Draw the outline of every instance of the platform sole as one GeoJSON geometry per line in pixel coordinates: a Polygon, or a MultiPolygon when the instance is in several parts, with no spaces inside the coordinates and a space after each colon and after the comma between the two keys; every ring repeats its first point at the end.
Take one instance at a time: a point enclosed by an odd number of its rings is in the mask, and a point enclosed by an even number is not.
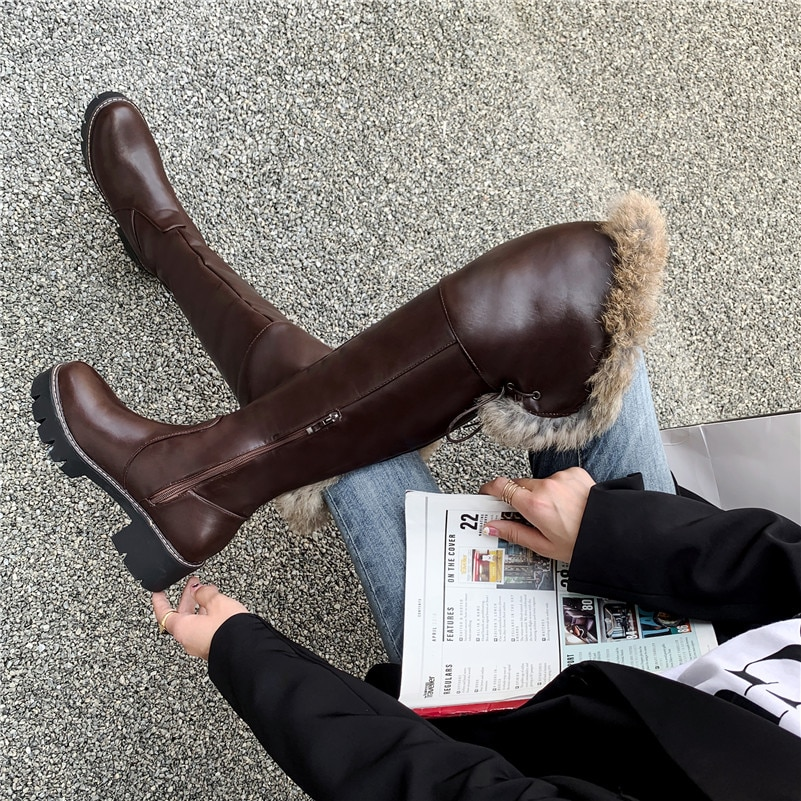
{"type": "Polygon", "coordinates": [[[161,591],[198,570],[204,563],[192,563],[185,560],[175,551],[150,517],[126,491],[82,450],[73,437],[65,421],[55,382],[58,365],[40,374],[33,382],[31,393],[34,400],[32,408],[41,441],[49,447],[48,455],[69,478],[87,477],[111,497],[123,510],[130,519],[130,523],[111,536],[112,542],[123,558],[125,566],[144,588],[150,591],[161,591]]]}

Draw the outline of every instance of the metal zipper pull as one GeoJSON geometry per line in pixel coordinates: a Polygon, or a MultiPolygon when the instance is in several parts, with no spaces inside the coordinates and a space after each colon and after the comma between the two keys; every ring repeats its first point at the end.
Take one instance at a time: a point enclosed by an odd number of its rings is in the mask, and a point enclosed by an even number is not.
{"type": "Polygon", "coordinates": [[[304,428],[298,429],[271,442],[191,475],[159,490],[147,499],[154,505],[168,503],[201,483],[212,480],[223,474],[238,469],[258,457],[292,441],[317,432],[339,421],[342,417],[340,410],[333,410],[324,417],[304,428]]]}
{"type": "Polygon", "coordinates": [[[307,434],[312,434],[337,422],[341,419],[341,412],[338,410],[334,410],[321,419],[309,426],[305,429],[307,434]]]}

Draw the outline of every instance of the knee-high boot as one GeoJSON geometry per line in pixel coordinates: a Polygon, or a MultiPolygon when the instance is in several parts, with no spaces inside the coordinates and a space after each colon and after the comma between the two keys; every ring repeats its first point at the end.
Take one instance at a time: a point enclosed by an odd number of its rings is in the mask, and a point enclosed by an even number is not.
{"type": "Polygon", "coordinates": [[[253,511],[276,495],[425,445],[446,433],[456,419],[468,419],[476,408],[486,432],[507,446],[575,448],[613,423],[652,318],[666,250],[661,216],[652,204],[636,194],[623,199],[605,223],[580,222],[543,229],[501,245],[440,282],[387,317],[236,412],[193,426],[175,426],[142,418],[126,408],[91,367],[79,362],[61,364],[40,375],[33,384],[34,413],[42,440],[53,445],[50,454],[70,476],[86,475],[106,491],[130,515],[132,523],[112,537],[132,573],[147,589],[160,589],[195,570],[205,559],[221,550],[253,511]]]}
{"type": "Polygon", "coordinates": [[[141,111],[129,100],[118,93],[106,93],[94,99],[86,111],[81,135],[85,164],[119,225],[118,232],[130,256],[168,288],[242,406],[278,385],[289,376],[326,355],[331,349],[292,322],[261,296],[210,249],[180,203],[166,175],[159,152],[141,111]]]}

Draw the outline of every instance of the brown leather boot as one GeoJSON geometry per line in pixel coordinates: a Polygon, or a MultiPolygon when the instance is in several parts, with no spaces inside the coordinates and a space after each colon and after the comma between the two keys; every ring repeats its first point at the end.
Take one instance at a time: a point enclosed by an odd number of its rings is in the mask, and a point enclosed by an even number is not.
{"type": "Polygon", "coordinates": [[[291,375],[326,355],[331,349],[294,324],[234,272],[206,243],[178,200],[168,180],[155,142],[140,110],[128,99],[117,93],[105,93],[95,98],[86,110],[81,139],[86,166],[119,225],[118,233],[131,257],[169,289],[242,406],[276,386],[291,375]]]}
{"type": "Polygon", "coordinates": [[[425,292],[351,340],[238,411],[195,426],[175,426],[144,419],[126,408],[91,367],[79,362],[61,364],[40,375],[33,384],[34,413],[42,440],[53,445],[50,455],[69,476],[87,475],[122,506],[133,522],[112,537],[132,574],[149,590],[161,589],[197,569],[204,560],[221,550],[255,509],[279,494],[420,447],[446,434],[456,418],[465,421],[478,412],[486,430],[508,446],[575,448],[613,423],[652,317],[666,251],[661,218],[653,205],[636,194],[624,200],[604,223],[581,222],[546,228],[499,246],[425,292]]]}

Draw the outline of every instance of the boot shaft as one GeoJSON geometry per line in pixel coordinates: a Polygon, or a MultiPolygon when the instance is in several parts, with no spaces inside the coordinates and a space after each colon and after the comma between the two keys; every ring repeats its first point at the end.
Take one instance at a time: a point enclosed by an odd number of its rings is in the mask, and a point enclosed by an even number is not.
{"type": "Polygon", "coordinates": [[[661,220],[654,206],[636,198],[602,225],[580,223],[546,229],[507,244],[481,257],[237,412],[194,426],[173,426],[146,420],[126,409],[90,367],[76,363],[59,366],[35,381],[35,413],[43,440],[56,443],[55,459],[64,459],[69,475],[87,475],[115,498],[134,522],[115,543],[121,551],[145,542],[133,571],[149,588],[176,579],[225,546],[251,512],[277,495],[420,447],[445,434],[450,424],[472,406],[495,438],[510,447],[578,447],[613,423],[651,321],[666,251],[661,220]],[[155,578],[147,566],[150,553],[161,562],[155,578]]]}
{"type": "Polygon", "coordinates": [[[563,417],[574,413],[588,400],[588,381],[610,341],[600,323],[615,264],[611,240],[592,222],[574,222],[538,230],[498,246],[441,281],[441,292],[451,325],[480,374],[495,392],[505,387],[505,394],[531,414],[544,417],[563,417]]]}
{"type": "Polygon", "coordinates": [[[170,291],[198,337],[241,405],[245,405],[272,389],[297,372],[331,352],[329,347],[293,323],[235,272],[190,229],[180,227],[163,232],[142,219],[137,222],[138,240],[144,262],[151,265],[157,276],[170,291]]]}
{"type": "Polygon", "coordinates": [[[491,389],[476,371],[449,324],[437,287],[433,287],[267,394],[202,431],[184,433],[152,443],[131,462],[127,479],[156,506],[168,505],[188,492],[211,497],[224,508],[246,516],[259,506],[283,492],[423,446],[441,437],[452,419],[478,395],[491,389]]]}
{"type": "Polygon", "coordinates": [[[496,248],[440,282],[269,393],[203,431],[152,444],[132,463],[128,476],[155,506],[169,505],[189,491],[211,499],[220,506],[244,517],[281,493],[427,445],[445,434],[451,422],[483,396],[507,396],[530,420],[568,417],[588,399],[588,382],[609,341],[600,321],[613,270],[612,242],[591,222],[545,228],[496,248]]]}
{"type": "Polygon", "coordinates": [[[116,93],[107,93],[95,99],[88,107],[82,132],[85,164],[119,225],[119,235],[132,258],[168,288],[241,405],[280,384],[287,377],[325,355],[331,349],[295,325],[230,268],[207,244],[179,201],[167,177],[157,146],[141,112],[130,100],[116,93]]]}

